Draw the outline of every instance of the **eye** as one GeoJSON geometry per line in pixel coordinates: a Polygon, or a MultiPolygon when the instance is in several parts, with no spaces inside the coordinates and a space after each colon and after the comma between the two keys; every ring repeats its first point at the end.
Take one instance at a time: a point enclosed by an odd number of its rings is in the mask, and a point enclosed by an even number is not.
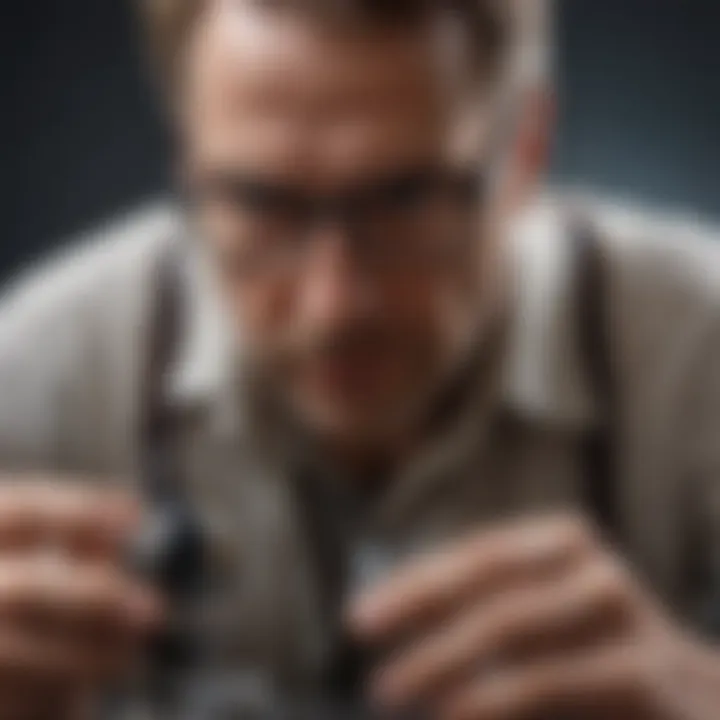
{"type": "Polygon", "coordinates": [[[410,177],[401,178],[386,185],[379,194],[382,199],[381,204],[387,208],[399,211],[405,211],[415,209],[425,204],[434,193],[437,188],[434,180],[428,176],[422,175],[418,175],[410,177]]]}
{"type": "Polygon", "coordinates": [[[235,205],[239,209],[257,216],[289,220],[303,216],[306,205],[300,197],[288,189],[278,186],[254,182],[234,182],[230,189],[230,194],[235,205]]]}
{"type": "Polygon", "coordinates": [[[451,183],[453,195],[461,202],[475,202],[483,200],[487,189],[487,179],[485,174],[481,172],[458,175],[451,183]]]}

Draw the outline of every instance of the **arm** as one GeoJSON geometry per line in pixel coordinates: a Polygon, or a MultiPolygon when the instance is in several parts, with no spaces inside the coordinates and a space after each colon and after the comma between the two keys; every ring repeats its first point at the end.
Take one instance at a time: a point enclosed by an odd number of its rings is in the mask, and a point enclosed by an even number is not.
{"type": "MultiPolygon", "coordinates": [[[[133,646],[158,617],[155,598],[124,572],[121,560],[128,536],[138,522],[138,506],[127,494],[102,488],[86,475],[92,464],[76,461],[86,449],[88,458],[103,432],[92,416],[93,404],[97,406],[99,332],[110,315],[106,293],[110,293],[118,265],[114,248],[86,251],[44,271],[5,294],[0,305],[0,697],[1,717],[15,718],[74,717],[79,702],[123,667],[133,646]]],[[[104,328],[108,337],[115,334],[111,325],[104,328]]]]}

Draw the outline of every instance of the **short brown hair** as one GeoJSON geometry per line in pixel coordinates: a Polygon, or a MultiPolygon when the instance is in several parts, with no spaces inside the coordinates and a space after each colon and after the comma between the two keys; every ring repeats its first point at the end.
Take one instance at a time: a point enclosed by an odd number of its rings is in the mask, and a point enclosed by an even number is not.
{"type": "MultiPolygon", "coordinates": [[[[501,64],[509,47],[513,42],[513,12],[508,9],[514,0],[253,0],[259,4],[277,6],[304,12],[311,12],[322,19],[344,20],[382,27],[401,27],[421,20],[434,12],[454,13],[468,31],[478,66],[483,68],[483,74],[492,72],[501,64]]],[[[204,0],[139,0],[153,59],[163,74],[173,73],[186,36],[196,15],[202,7],[204,0]]]]}

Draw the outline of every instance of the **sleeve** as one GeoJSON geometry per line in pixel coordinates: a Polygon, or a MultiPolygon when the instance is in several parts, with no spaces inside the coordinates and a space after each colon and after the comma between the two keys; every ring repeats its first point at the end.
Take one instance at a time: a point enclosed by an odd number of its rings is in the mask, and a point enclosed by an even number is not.
{"type": "Polygon", "coordinates": [[[710,615],[716,612],[720,621],[720,234],[717,227],[692,216],[672,216],[621,209],[611,216],[603,215],[605,236],[612,244],[612,285],[611,310],[616,352],[614,360],[620,379],[623,439],[631,506],[633,539],[650,577],[668,605],[684,622],[706,629],[710,615]]]}
{"type": "MultiPolygon", "coordinates": [[[[15,287],[6,292],[0,301],[0,473],[16,470],[39,471],[59,470],[63,429],[71,423],[76,409],[70,397],[72,381],[81,373],[85,345],[83,336],[87,330],[87,314],[82,302],[83,289],[74,267],[58,268],[52,265],[48,270],[23,280],[15,287]]],[[[87,303],[92,304],[92,298],[86,298],[87,303]]]]}
{"type": "Polygon", "coordinates": [[[153,259],[168,240],[176,235],[176,217],[172,207],[162,202],[121,217],[81,239],[65,245],[59,254],[0,295],[0,473],[18,470],[83,474],[109,474],[124,471],[125,442],[120,438],[132,409],[134,365],[140,326],[145,311],[146,295],[153,259]]]}

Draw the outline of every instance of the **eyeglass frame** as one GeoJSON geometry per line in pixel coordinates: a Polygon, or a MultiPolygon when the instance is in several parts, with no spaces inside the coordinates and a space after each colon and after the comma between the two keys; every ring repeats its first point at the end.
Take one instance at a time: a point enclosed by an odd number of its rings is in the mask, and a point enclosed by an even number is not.
{"type": "MultiPolygon", "coordinates": [[[[194,197],[214,197],[248,214],[266,214],[266,220],[273,212],[290,216],[293,229],[275,249],[293,269],[297,265],[297,252],[305,254],[307,245],[317,228],[332,226],[351,248],[355,258],[374,268],[397,267],[397,260],[405,267],[437,262],[458,255],[457,243],[467,246],[469,238],[433,238],[433,248],[422,248],[420,242],[415,248],[412,243],[405,244],[403,253],[393,253],[368,242],[367,228],[363,228],[363,219],[383,211],[390,215],[401,210],[402,203],[418,199],[424,191],[426,204],[442,199],[456,203],[464,219],[470,220],[476,217],[488,197],[490,172],[483,166],[462,170],[427,166],[395,174],[344,193],[313,196],[288,184],[284,185],[242,175],[217,175],[206,180],[194,197]],[[451,195],[441,198],[440,193],[449,191],[451,195]]],[[[247,262],[238,268],[245,273],[262,272],[261,261],[249,262],[247,258],[241,258],[247,262]]]]}

